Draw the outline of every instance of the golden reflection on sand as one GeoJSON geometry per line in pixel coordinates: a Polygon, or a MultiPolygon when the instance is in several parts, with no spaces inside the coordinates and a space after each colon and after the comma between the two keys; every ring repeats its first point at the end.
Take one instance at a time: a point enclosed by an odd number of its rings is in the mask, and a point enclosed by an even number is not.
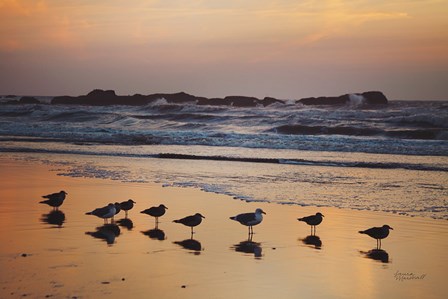
{"type": "MultiPolygon", "coordinates": [[[[0,268],[9,270],[0,273],[0,297],[17,296],[44,297],[48,295],[59,297],[73,296],[118,298],[124,296],[135,298],[157,297],[162,298],[231,298],[252,297],[261,298],[333,297],[342,298],[376,298],[380,297],[401,298],[439,298],[448,291],[444,282],[448,231],[445,221],[407,217],[384,213],[261,203],[247,203],[231,199],[227,196],[208,193],[189,188],[164,188],[150,183],[124,183],[108,180],[59,177],[47,166],[37,163],[0,159],[0,175],[3,183],[0,191],[0,268]],[[120,233],[112,239],[93,237],[85,232],[94,232],[103,225],[103,219],[86,216],[85,212],[111,202],[122,201],[133,198],[137,203],[128,216],[133,225],[131,230],[119,225],[120,233]],[[383,243],[383,249],[389,254],[389,264],[362,255],[376,246],[375,240],[359,234],[358,230],[387,223],[395,229],[383,243]],[[70,193],[60,209],[66,215],[62,225],[54,225],[42,221],[42,215],[50,213],[51,208],[38,203],[40,196],[63,189],[70,193]],[[248,243],[247,228],[228,218],[233,215],[254,211],[258,206],[266,212],[262,223],[255,227],[252,243],[248,243]],[[325,215],[324,221],[318,226],[316,234],[323,243],[320,250],[301,242],[310,234],[309,226],[296,220],[300,217],[313,214],[319,211],[325,215]],[[158,229],[163,231],[163,239],[144,233],[155,229],[153,218],[139,212],[145,209],[162,203],[170,208],[158,223],[158,229]],[[173,220],[198,212],[206,217],[196,229],[191,242],[189,228],[175,224],[173,220]],[[393,276],[398,271],[428,275],[421,281],[398,282],[393,276]]],[[[116,219],[123,219],[125,214],[118,214],[116,219]]]]}

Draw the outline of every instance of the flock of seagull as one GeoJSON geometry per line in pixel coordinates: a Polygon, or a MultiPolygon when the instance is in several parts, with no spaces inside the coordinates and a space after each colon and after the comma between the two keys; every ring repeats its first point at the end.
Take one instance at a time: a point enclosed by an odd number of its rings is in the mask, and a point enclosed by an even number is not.
{"type": "MultiPolygon", "coordinates": [[[[119,203],[110,203],[106,206],[98,208],[86,213],[86,215],[93,215],[103,219],[107,224],[107,219],[111,219],[122,210],[125,212],[127,218],[128,211],[134,207],[135,201],[130,199],[119,203]]],[[[253,226],[257,225],[263,221],[263,214],[267,214],[262,209],[257,208],[254,213],[243,213],[229,218],[243,225],[248,227],[248,232],[250,236],[253,235],[253,226]]],[[[387,237],[393,228],[388,225],[384,225],[381,227],[374,227],[358,232],[361,234],[365,234],[377,240],[377,249],[381,249],[381,240],[387,237]]],[[[63,203],[68,193],[64,191],[50,194],[42,197],[47,199],[38,203],[47,204],[57,210],[63,203]]],[[[192,236],[194,232],[193,228],[199,225],[205,217],[199,213],[172,221],[174,222],[182,224],[191,228],[192,236]]],[[[313,215],[296,219],[302,221],[311,226],[311,235],[314,236],[316,232],[316,226],[322,222],[324,215],[319,212],[313,215]]],[[[141,211],[141,213],[154,217],[157,225],[159,217],[163,216],[168,208],[165,205],[161,204],[159,206],[155,206],[141,211]]]]}

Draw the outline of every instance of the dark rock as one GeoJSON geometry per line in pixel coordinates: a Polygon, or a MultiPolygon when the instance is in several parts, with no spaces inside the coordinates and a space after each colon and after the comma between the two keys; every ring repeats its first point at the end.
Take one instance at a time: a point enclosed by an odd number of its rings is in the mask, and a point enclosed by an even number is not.
{"type": "Polygon", "coordinates": [[[19,99],[19,104],[40,104],[40,101],[35,98],[36,97],[25,96],[23,97],[21,97],[20,101],[19,99]]]}
{"type": "Polygon", "coordinates": [[[313,97],[300,99],[301,100],[296,101],[296,103],[301,103],[305,105],[342,105],[347,104],[350,100],[348,93],[347,95],[343,95],[338,97],[316,97],[318,98],[313,97]]]}
{"type": "Polygon", "coordinates": [[[231,101],[227,99],[217,98],[209,98],[211,99],[205,98],[200,98],[197,103],[197,105],[208,105],[217,106],[221,106],[226,105],[224,106],[229,106],[231,105],[231,101]]]}
{"type": "MultiPolygon", "coordinates": [[[[318,98],[313,97],[300,99],[295,103],[300,103],[304,105],[343,105],[351,103],[350,94],[346,94],[336,97],[316,97],[318,98]]],[[[352,95],[362,96],[364,99],[364,104],[375,104],[373,105],[382,104],[387,104],[388,100],[387,99],[382,92],[376,91],[370,91],[359,94],[361,93],[356,93],[352,95]]]]}
{"type": "Polygon", "coordinates": [[[285,102],[281,100],[276,99],[272,97],[266,97],[262,100],[258,102],[261,103],[264,107],[265,105],[265,107],[275,103],[284,104],[285,102]]]}
{"type": "Polygon", "coordinates": [[[14,98],[17,96],[15,95],[9,95],[5,96],[5,98],[14,98]]]}
{"type": "Polygon", "coordinates": [[[17,100],[9,100],[5,102],[4,103],[4,104],[8,104],[12,105],[19,104],[19,101],[17,100]]]}
{"type": "Polygon", "coordinates": [[[260,100],[254,97],[240,96],[227,96],[223,99],[230,102],[232,106],[239,107],[255,107],[259,101],[260,100]]]}
{"type": "Polygon", "coordinates": [[[388,101],[386,97],[382,92],[376,91],[370,91],[366,92],[363,92],[361,95],[366,99],[368,104],[388,104],[388,101]]]}

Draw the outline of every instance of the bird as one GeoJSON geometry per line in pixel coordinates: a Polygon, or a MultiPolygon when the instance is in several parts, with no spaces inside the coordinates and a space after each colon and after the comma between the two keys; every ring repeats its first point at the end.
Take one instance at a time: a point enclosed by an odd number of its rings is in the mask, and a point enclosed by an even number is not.
{"type": "Polygon", "coordinates": [[[115,210],[115,214],[113,217],[112,215],[112,220],[114,219],[114,216],[117,215],[121,210],[121,206],[120,203],[116,202],[114,204],[116,211],[115,210]]]}
{"type": "Polygon", "coordinates": [[[205,217],[199,213],[196,213],[196,214],[189,216],[176,220],[175,220],[172,222],[184,224],[183,225],[191,227],[191,233],[193,236],[193,227],[197,226],[198,225],[202,222],[202,218],[206,219],[205,218],[205,217]]]}
{"type": "Polygon", "coordinates": [[[249,235],[253,234],[253,226],[258,224],[262,222],[263,218],[262,214],[266,214],[262,209],[258,208],[257,208],[254,213],[243,213],[229,218],[233,220],[237,221],[243,225],[248,226],[249,231],[249,235]]]}
{"type": "Polygon", "coordinates": [[[69,194],[64,191],[60,191],[60,192],[42,196],[42,198],[47,198],[47,200],[41,201],[38,203],[46,204],[54,208],[54,209],[58,209],[58,207],[62,205],[65,199],[67,194],[69,194]]]}
{"type": "Polygon", "coordinates": [[[316,226],[320,224],[322,222],[324,215],[319,212],[314,215],[309,216],[296,219],[299,221],[302,221],[306,223],[311,226],[311,235],[314,235],[315,235],[316,230],[316,226]],[[313,233],[313,226],[314,228],[314,234],[313,233]]]}
{"type": "Polygon", "coordinates": [[[121,209],[125,211],[125,217],[127,217],[128,211],[131,210],[136,202],[131,199],[129,199],[129,200],[121,202],[120,205],[121,209]]]}
{"type": "Polygon", "coordinates": [[[90,212],[87,212],[86,215],[94,215],[100,218],[103,218],[106,224],[108,218],[112,218],[116,213],[116,209],[114,204],[113,203],[109,203],[108,205],[104,207],[98,208],[90,212]]]}
{"type": "Polygon", "coordinates": [[[156,206],[143,210],[141,213],[146,214],[150,216],[155,217],[156,225],[158,224],[158,218],[164,215],[166,211],[166,209],[168,209],[165,205],[161,204],[160,205],[156,207],[156,206]]]}
{"type": "Polygon", "coordinates": [[[389,234],[389,230],[393,230],[393,228],[388,225],[384,225],[381,227],[374,227],[367,229],[363,231],[359,231],[360,234],[366,234],[371,237],[377,240],[377,249],[380,249],[381,247],[381,239],[382,239],[386,238],[389,234]]]}

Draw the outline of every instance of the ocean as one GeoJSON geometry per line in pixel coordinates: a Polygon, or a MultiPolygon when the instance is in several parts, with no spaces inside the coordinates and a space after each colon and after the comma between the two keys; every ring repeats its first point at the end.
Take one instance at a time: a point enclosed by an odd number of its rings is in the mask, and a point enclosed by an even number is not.
{"type": "Polygon", "coordinates": [[[319,207],[324,206],[389,212],[404,215],[448,219],[448,101],[390,101],[388,105],[368,105],[356,99],[346,105],[332,106],[307,106],[290,101],[252,108],[167,103],[163,98],[145,106],[106,106],[50,105],[51,97],[36,97],[44,104],[0,104],[0,153],[65,166],[58,170],[60,175],[80,177],[94,177],[140,183],[153,182],[168,186],[194,187],[209,192],[224,194],[243,200],[319,207]],[[315,191],[317,186],[324,187],[325,193],[315,191]]]}

